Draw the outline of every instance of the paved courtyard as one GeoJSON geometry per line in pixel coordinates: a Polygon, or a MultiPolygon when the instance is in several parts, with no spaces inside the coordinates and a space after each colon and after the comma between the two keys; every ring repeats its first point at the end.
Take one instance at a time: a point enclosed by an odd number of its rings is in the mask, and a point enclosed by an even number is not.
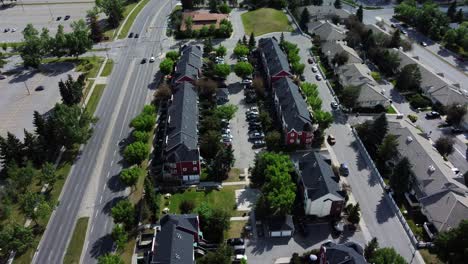
{"type": "Polygon", "coordinates": [[[29,70],[9,76],[5,79],[0,81],[0,135],[5,136],[8,131],[12,133],[21,139],[24,137],[24,128],[29,131],[33,130],[33,112],[37,111],[42,114],[48,112],[55,104],[61,100],[58,83],[61,79],[65,80],[70,73],[75,79],[79,74],[73,70],[74,66],[70,63],[62,63],[58,64],[52,64],[47,66],[48,73],[43,73],[35,70],[30,72],[29,70]],[[42,91],[36,90],[40,85],[44,88],[42,91]]]}

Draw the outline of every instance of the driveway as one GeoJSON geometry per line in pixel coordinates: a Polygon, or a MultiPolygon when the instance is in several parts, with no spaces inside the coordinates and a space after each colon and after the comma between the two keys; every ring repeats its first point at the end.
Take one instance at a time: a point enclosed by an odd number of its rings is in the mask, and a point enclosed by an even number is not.
{"type": "Polygon", "coordinates": [[[267,264],[274,263],[277,259],[285,257],[291,257],[293,253],[298,253],[301,255],[306,251],[319,248],[321,244],[329,240],[339,243],[343,243],[348,241],[352,241],[364,246],[366,242],[361,232],[355,232],[345,231],[342,236],[334,238],[331,235],[331,227],[329,223],[307,224],[308,236],[304,237],[300,233],[296,231],[292,238],[256,238],[254,237],[246,242],[246,253],[249,264],[267,264]]]}

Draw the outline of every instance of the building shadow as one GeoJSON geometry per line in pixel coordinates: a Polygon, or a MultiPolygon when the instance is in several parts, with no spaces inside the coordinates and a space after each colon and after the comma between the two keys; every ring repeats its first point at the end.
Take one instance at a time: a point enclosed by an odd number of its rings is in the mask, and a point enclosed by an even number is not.
{"type": "Polygon", "coordinates": [[[90,253],[93,258],[97,258],[100,256],[112,251],[113,243],[113,242],[112,238],[110,234],[106,234],[93,243],[90,253]]]}
{"type": "Polygon", "coordinates": [[[395,213],[389,202],[387,197],[383,194],[379,202],[376,207],[376,212],[375,210],[377,220],[379,224],[383,223],[388,221],[388,219],[394,217],[395,213]]]}

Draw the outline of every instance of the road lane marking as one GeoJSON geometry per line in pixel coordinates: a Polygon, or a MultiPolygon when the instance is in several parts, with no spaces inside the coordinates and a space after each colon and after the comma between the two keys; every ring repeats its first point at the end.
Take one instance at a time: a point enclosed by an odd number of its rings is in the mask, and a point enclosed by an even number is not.
{"type": "Polygon", "coordinates": [[[106,230],[106,229],[108,222],[109,221],[106,221],[104,226],[104,230],[106,230]]]}
{"type": "Polygon", "coordinates": [[[114,162],[114,159],[113,158],[110,164],[111,168],[114,162]]]}
{"type": "Polygon", "coordinates": [[[95,219],[96,217],[97,219],[98,211],[96,211],[95,215],[95,219]]]}
{"type": "Polygon", "coordinates": [[[92,233],[94,228],[94,223],[91,227],[91,229],[90,233],[92,233]]]}
{"type": "Polygon", "coordinates": [[[455,147],[454,148],[465,160],[466,158],[466,156],[462,153],[464,152],[462,152],[455,147]]]}
{"type": "Polygon", "coordinates": [[[116,150],[114,150],[113,155],[114,157],[116,154],[116,150]]]}
{"type": "Polygon", "coordinates": [[[101,204],[103,197],[103,196],[101,195],[99,204],[100,202],[101,204]]]}
{"type": "Polygon", "coordinates": [[[102,191],[104,191],[106,186],[107,185],[103,185],[102,191]]]}
{"type": "Polygon", "coordinates": [[[110,171],[108,171],[106,178],[109,178],[110,176],[110,171]]]}

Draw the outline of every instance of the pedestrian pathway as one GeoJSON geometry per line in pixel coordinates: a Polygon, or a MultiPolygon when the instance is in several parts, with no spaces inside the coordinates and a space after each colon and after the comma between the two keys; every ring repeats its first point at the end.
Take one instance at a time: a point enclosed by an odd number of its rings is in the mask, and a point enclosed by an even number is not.
{"type": "Polygon", "coordinates": [[[245,221],[249,220],[249,216],[244,216],[242,217],[232,217],[231,216],[230,221],[245,221]]]}

